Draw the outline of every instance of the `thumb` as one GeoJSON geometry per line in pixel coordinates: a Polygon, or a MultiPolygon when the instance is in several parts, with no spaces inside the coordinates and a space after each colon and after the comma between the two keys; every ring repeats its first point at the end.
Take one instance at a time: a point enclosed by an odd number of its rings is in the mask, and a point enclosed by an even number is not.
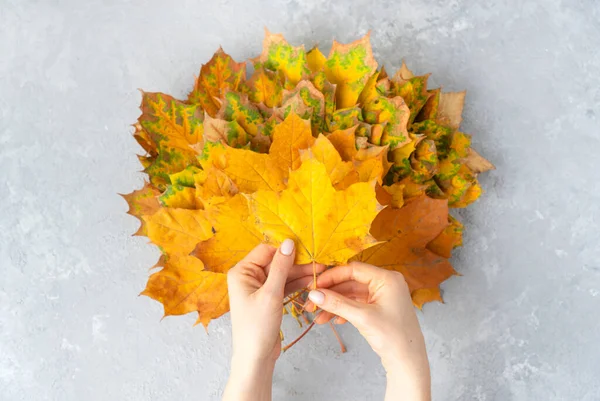
{"type": "Polygon", "coordinates": [[[290,239],[286,239],[281,244],[274,256],[270,266],[269,272],[265,283],[263,287],[265,290],[274,293],[283,293],[288,275],[294,263],[295,257],[295,246],[294,241],[290,239]]]}
{"type": "Polygon", "coordinates": [[[334,291],[323,289],[309,291],[310,292],[308,296],[311,301],[322,309],[345,319],[358,328],[362,322],[366,313],[365,305],[350,299],[334,291]]]}

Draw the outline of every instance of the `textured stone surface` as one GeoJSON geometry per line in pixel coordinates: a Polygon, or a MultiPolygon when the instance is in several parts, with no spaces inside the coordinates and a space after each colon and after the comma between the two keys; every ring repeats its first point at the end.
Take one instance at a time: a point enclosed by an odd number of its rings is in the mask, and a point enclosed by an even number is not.
{"type": "MultiPolygon", "coordinates": [[[[220,44],[238,60],[259,54],[264,27],[283,33],[294,44],[354,40],[371,28],[375,55],[390,71],[398,68],[403,57],[417,73],[433,72],[433,83],[449,90],[468,89],[464,130],[474,134],[474,146],[499,168],[481,178],[486,192],[480,201],[460,214],[467,227],[465,245],[452,260],[463,275],[443,284],[446,304],[428,304],[421,317],[432,365],[434,400],[579,400],[600,401],[599,333],[600,287],[600,158],[600,9],[597,0],[385,1],[320,2],[313,0],[237,1],[1,0],[0,9],[0,400],[217,400],[227,377],[230,335],[228,317],[211,325],[209,334],[192,325],[194,316],[161,320],[161,305],[147,298],[137,297],[159,252],[142,238],[130,238],[138,223],[125,213],[127,206],[118,195],[143,185],[135,153],[140,150],[129,133],[138,114],[139,88],[185,96],[195,75],[220,44]]],[[[381,400],[385,383],[378,360],[351,326],[341,330],[350,352],[341,356],[329,330],[315,330],[279,361],[274,384],[276,400],[381,400]]]]}

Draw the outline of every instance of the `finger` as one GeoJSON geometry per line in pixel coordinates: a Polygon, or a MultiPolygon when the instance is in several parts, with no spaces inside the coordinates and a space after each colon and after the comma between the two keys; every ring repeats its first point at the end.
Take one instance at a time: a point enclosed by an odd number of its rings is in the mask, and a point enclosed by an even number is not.
{"type": "Polygon", "coordinates": [[[318,290],[314,290],[309,293],[309,299],[320,308],[326,311],[344,318],[355,325],[360,325],[364,319],[365,315],[367,312],[366,305],[350,299],[333,291],[326,289],[322,289],[318,290]]]}
{"type": "Polygon", "coordinates": [[[368,298],[369,294],[369,289],[367,285],[356,281],[346,281],[328,288],[330,290],[355,300],[358,298],[364,299],[368,298]]]}
{"type": "Polygon", "coordinates": [[[248,295],[253,293],[261,287],[266,282],[266,275],[262,267],[250,262],[240,262],[227,272],[227,278],[228,286],[230,295],[235,294],[244,294],[248,295]]]}
{"type": "Polygon", "coordinates": [[[266,282],[263,287],[266,291],[274,293],[281,293],[282,297],[283,297],[285,287],[288,275],[293,265],[295,254],[295,245],[292,239],[285,239],[282,243],[278,250],[276,252],[272,260],[266,282]]]}
{"type": "Polygon", "coordinates": [[[285,286],[284,293],[286,296],[293,293],[306,288],[311,281],[312,283],[312,276],[308,276],[310,277],[304,277],[291,281],[289,281],[289,277],[288,276],[288,281],[286,285],[285,286]]]}
{"type": "Polygon", "coordinates": [[[259,244],[242,259],[237,265],[241,265],[245,263],[254,265],[262,267],[264,270],[272,260],[277,250],[277,248],[267,244],[259,244]]]}
{"type": "Polygon", "coordinates": [[[322,273],[326,268],[326,266],[322,264],[315,264],[313,272],[313,263],[310,264],[294,265],[290,272],[288,277],[288,281],[292,281],[299,278],[309,276],[312,278],[314,275],[314,270],[318,274],[322,273]]]}
{"type": "Polygon", "coordinates": [[[341,325],[347,323],[347,320],[341,317],[336,317],[333,322],[333,323],[337,325],[341,325]]]}
{"type": "Polygon", "coordinates": [[[317,280],[317,287],[322,288],[328,288],[346,281],[356,281],[363,284],[369,285],[373,282],[385,279],[390,272],[371,265],[359,262],[352,262],[349,264],[344,266],[340,266],[327,270],[320,275],[317,280]]]}
{"type": "MultiPolygon", "coordinates": [[[[363,284],[352,281],[339,284],[329,289],[350,299],[362,303],[368,303],[369,293],[368,295],[368,290],[364,284],[363,284]]],[[[337,318],[342,319],[342,324],[346,322],[346,320],[330,312],[324,311],[315,319],[316,324],[325,324],[332,320],[336,323],[337,318]]],[[[309,299],[305,305],[305,311],[307,307],[311,307],[311,312],[314,306],[309,299]]]]}

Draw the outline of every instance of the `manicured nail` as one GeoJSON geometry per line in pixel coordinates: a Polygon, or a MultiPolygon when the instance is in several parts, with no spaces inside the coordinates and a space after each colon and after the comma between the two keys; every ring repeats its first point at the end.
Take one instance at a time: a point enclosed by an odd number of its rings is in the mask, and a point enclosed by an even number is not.
{"type": "Polygon", "coordinates": [[[295,244],[294,245],[294,241],[290,239],[285,239],[282,243],[280,247],[280,250],[283,255],[289,256],[293,253],[295,244]]]}
{"type": "Polygon", "coordinates": [[[308,297],[313,303],[317,305],[321,305],[324,303],[325,299],[325,295],[323,292],[316,290],[312,290],[311,292],[310,290],[308,297]]]}

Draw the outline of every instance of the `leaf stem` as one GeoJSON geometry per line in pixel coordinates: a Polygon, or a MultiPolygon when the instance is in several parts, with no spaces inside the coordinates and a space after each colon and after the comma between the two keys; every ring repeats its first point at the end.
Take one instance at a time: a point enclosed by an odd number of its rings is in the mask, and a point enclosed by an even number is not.
{"type": "Polygon", "coordinates": [[[304,337],[312,328],[315,324],[315,323],[314,319],[313,322],[305,329],[303,333],[300,334],[300,336],[287,345],[282,348],[282,351],[286,351],[294,345],[304,337]]]}
{"type": "Polygon", "coordinates": [[[329,324],[339,344],[341,349],[341,353],[343,353],[347,352],[347,350],[341,339],[340,335],[339,334],[335,328],[334,324],[330,321],[329,324]]]}
{"type": "Polygon", "coordinates": [[[285,306],[291,302],[292,302],[303,295],[306,291],[307,293],[307,289],[303,289],[303,290],[297,292],[294,296],[290,297],[285,301],[283,305],[285,306]]]}

